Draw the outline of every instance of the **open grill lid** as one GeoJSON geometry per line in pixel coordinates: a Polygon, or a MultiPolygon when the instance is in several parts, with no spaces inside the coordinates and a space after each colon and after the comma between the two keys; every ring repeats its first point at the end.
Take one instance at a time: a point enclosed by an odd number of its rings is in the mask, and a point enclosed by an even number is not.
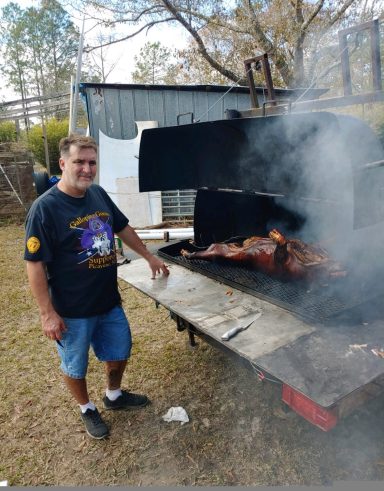
{"type": "Polygon", "coordinates": [[[325,200],[344,205],[354,212],[354,226],[358,228],[384,220],[384,168],[379,165],[373,168],[365,164],[384,160],[383,148],[373,131],[365,124],[356,118],[324,112],[317,113],[293,114],[260,118],[242,118],[144,130],[141,139],[139,158],[139,173],[140,191],[156,191],[182,189],[227,189],[311,200],[325,200]]]}

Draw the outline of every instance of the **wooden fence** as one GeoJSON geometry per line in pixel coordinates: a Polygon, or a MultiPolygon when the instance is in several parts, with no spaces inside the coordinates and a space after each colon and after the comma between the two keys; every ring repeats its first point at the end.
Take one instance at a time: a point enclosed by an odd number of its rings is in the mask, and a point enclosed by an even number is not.
{"type": "Polygon", "coordinates": [[[34,173],[34,165],[33,160],[28,152],[13,150],[11,145],[2,144],[0,147],[0,217],[12,217],[23,216],[36,198],[36,193],[33,175],[34,173]]]}

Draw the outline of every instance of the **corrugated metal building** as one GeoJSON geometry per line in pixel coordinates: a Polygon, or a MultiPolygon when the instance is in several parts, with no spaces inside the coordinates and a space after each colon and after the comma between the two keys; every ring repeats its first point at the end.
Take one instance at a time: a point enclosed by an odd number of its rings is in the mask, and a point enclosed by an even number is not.
{"type": "MultiPolygon", "coordinates": [[[[111,138],[122,139],[126,140],[135,138],[137,131],[135,121],[157,121],[159,127],[164,127],[224,119],[226,109],[247,110],[252,106],[248,87],[236,87],[209,85],[177,86],[167,85],[109,84],[81,83],[80,92],[86,105],[88,115],[90,135],[99,141],[99,130],[111,138]]],[[[163,220],[179,218],[192,218],[195,192],[186,190],[180,191],[176,190],[172,192],[162,192],[163,220]]],[[[299,97],[303,100],[313,98],[316,91],[312,90],[298,89],[289,90],[283,89],[275,89],[276,100],[294,100],[299,97]]],[[[267,92],[262,88],[257,88],[257,95],[260,106],[267,100],[267,92]]]]}

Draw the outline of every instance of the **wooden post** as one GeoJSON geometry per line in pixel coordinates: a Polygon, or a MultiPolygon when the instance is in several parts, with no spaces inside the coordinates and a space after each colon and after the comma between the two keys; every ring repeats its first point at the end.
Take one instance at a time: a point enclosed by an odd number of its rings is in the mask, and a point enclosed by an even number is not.
{"type": "Polygon", "coordinates": [[[75,90],[73,101],[73,113],[71,123],[70,131],[71,133],[76,131],[77,123],[77,107],[79,92],[79,85],[81,73],[82,61],[83,44],[84,40],[84,35],[85,15],[83,18],[82,29],[78,51],[77,69],[76,73],[75,90]]]}
{"type": "Polygon", "coordinates": [[[42,118],[42,123],[43,139],[44,145],[45,159],[48,176],[49,177],[51,177],[50,168],[49,152],[48,145],[47,135],[45,122],[44,117],[43,115],[42,118]]]}

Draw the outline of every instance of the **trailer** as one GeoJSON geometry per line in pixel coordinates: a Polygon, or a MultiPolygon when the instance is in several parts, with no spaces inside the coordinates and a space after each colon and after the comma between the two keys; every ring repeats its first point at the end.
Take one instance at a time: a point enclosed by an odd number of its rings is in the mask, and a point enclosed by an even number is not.
{"type": "Polygon", "coordinates": [[[324,112],[316,112],[232,119],[187,125],[143,130],[140,148],[139,163],[140,190],[145,191],[190,188],[197,189],[194,218],[194,239],[174,242],[159,249],[158,253],[170,267],[170,276],[151,280],[148,276],[146,260],[140,259],[118,268],[119,277],[166,308],[175,321],[177,330],[187,332],[192,346],[197,335],[255,370],[258,380],[273,380],[281,383],[283,403],[324,431],[331,430],[338,421],[364,402],[382,392],[384,379],[384,311],[381,285],[384,277],[384,266],[381,256],[381,240],[384,236],[383,218],[384,154],[382,146],[371,129],[357,118],[324,112]],[[331,282],[282,281],[245,266],[217,261],[188,261],[180,251],[206,249],[211,243],[234,242],[253,236],[265,237],[275,226],[287,236],[326,245],[334,256],[342,261],[348,272],[347,276],[331,282]]]}

